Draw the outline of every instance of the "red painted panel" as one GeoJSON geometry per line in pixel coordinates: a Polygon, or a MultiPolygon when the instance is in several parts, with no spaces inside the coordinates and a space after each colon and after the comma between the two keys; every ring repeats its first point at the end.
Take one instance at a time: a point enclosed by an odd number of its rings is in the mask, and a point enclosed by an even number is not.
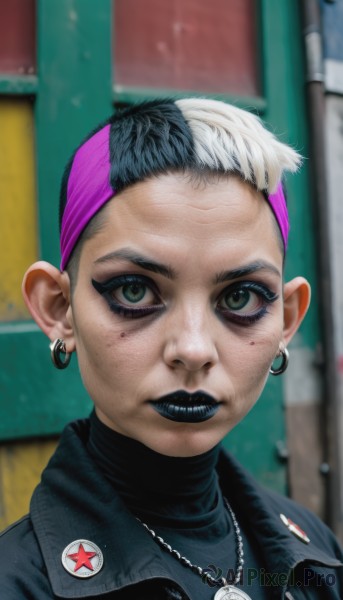
{"type": "Polygon", "coordinates": [[[252,96],[258,94],[258,57],[256,35],[255,0],[114,0],[114,79],[116,84],[157,88],[166,88],[229,93],[252,96]]]}
{"type": "Polygon", "coordinates": [[[35,10],[36,12],[35,0],[0,0],[0,73],[25,74],[31,74],[35,72],[35,10]]]}

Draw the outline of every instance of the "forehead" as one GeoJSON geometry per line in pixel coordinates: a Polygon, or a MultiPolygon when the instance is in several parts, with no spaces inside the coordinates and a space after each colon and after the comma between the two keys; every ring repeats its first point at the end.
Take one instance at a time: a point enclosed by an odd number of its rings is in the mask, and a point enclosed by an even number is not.
{"type": "Polygon", "coordinates": [[[94,256],[113,251],[118,246],[130,243],[138,245],[143,244],[145,249],[151,251],[173,249],[174,254],[194,252],[208,253],[220,251],[250,254],[275,255],[275,261],[282,261],[282,254],[277,233],[277,226],[272,211],[262,194],[236,176],[223,176],[205,181],[197,180],[186,174],[169,174],[156,177],[129,187],[109,201],[101,213],[101,229],[85,243],[84,251],[94,256]]]}

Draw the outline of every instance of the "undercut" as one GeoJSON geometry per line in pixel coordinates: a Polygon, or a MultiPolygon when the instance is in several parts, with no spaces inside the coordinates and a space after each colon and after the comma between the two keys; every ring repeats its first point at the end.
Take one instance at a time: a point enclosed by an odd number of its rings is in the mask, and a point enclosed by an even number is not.
{"type": "MultiPolygon", "coordinates": [[[[115,195],[132,185],[163,174],[180,172],[205,182],[221,175],[236,175],[266,196],[275,193],[285,171],[295,172],[301,161],[299,154],[292,148],[276,139],[274,135],[264,127],[257,116],[226,103],[207,99],[189,98],[174,101],[169,99],[144,102],[117,112],[91,132],[74,153],[65,170],[62,181],[60,200],[60,228],[68,199],[68,184],[75,156],[80,148],[98,132],[109,125],[109,183],[115,195]]],[[[67,269],[75,283],[82,244],[100,230],[102,222],[101,209],[91,219],[80,233],[67,262],[67,269]]]]}

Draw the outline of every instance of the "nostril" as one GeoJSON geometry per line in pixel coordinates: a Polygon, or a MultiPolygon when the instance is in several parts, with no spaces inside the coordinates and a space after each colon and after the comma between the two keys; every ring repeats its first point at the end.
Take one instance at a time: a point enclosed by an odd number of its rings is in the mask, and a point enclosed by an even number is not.
{"type": "Polygon", "coordinates": [[[200,371],[207,372],[215,365],[218,360],[218,356],[216,347],[212,340],[207,342],[200,343],[196,340],[190,340],[181,337],[166,344],[163,355],[165,361],[172,369],[181,369],[183,368],[189,371],[200,371]]]}
{"type": "Polygon", "coordinates": [[[207,361],[207,362],[201,365],[192,366],[187,363],[188,362],[181,359],[175,359],[171,361],[171,366],[175,368],[178,367],[184,367],[188,369],[195,370],[197,370],[202,369],[206,371],[210,370],[213,365],[212,361],[207,361]]]}

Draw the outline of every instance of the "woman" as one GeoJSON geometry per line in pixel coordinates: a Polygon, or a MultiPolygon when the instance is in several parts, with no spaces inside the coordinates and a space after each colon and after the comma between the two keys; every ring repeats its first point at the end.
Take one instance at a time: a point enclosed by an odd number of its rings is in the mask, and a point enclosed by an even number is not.
{"type": "Polygon", "coordinates": [[[342,554],[332,534],[318,519],[289,500],[262,488],[219,446],[222,439],[248,413],[260,395],[269,374],[281,374],[288,365],[287,346],[307,311],[310,295],[309,283],[300,276],[283,285],[283,268],[289,225],[281,179],[285,171],[295,171],[301,161],[295,151],[275,139],[253,115],[220,102],[201,99],[185,99],[177,101],[158,101],[137,105],[114,115],[83,142],[70,161],[63,178],[61,197],[61,270],[43,261],[31,266],[24,277],[23,294],[34,319],[50,339],[52,359],[57,368],[65,368],[75,351],[82,380],[96,407],[90,419],[69,425],[33,496],[29,515],[6,531],[1,538],[1,584],[5,600],[66,598],[223,600],[281,598],[342,598],[342,554]]]}

